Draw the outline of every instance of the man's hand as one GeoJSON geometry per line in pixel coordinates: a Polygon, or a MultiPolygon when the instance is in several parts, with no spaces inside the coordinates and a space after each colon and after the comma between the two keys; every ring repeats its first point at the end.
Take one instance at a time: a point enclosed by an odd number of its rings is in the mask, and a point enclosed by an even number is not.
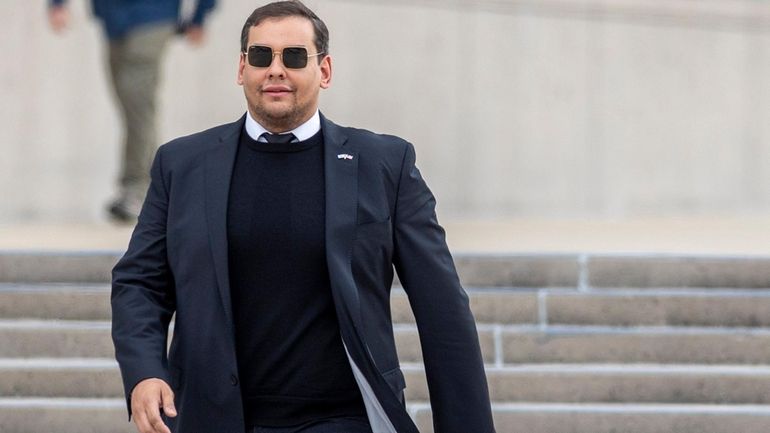
{"type": "Polygon", "coordinates": [[[169,385],[161,379],[151,378],[139,382],[134,388],[131,394],[131,404],[133,419],[140,433],[171,433],[169,429],[162,420],[160,414],[161,407],[165,415],[169,417],[176,417],[177,413],[174,404],[174,394],[169,385]]]}
{"type": "Polygon", "coordinates": [[[196,25],[192,25],[185,30],[185,36],[187,41],[192,45],[197,47],[202,45],[205,37],[205,33],[203,27],[196,25]]]}
{"type": "Polygon", "coordinates": [[[48,18],[50,26],[55,33],[60,33],[68,26],[70,19],[70,15],[67,6],[63,5],[49,7],[48,12],[48,18]]]}

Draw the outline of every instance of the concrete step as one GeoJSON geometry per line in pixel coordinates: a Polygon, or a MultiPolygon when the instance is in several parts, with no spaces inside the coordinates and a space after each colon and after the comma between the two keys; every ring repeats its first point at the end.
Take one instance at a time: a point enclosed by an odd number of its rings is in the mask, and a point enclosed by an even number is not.
{"type": "Polygon", "coordinates": [[[464,285],[473,286],[554,287],[612,288],[621,287],[715,287],[744,288],[770,288],[770,257],[760,256],[669,255],[663,254],[543,254],[498,255],[467,254],[457,254],[454,259],[464,285]]]}
{"type": "Polygon", "coordinates": [[[657,288],[661,287],[770,288],[770,257],[746,256],[707,256],[647,255],[594,255],[585,257],[586,265],[583,277],[586,286],[598,288],[631,287],[657,288]]]}
{"type": "MultiPolygon", "coordinates": [[[[509,402],[581,403],[657,403],[722,404],[770,404],[770,366],[663,365],[594,364],[532,364],[528,365],[486,366],[486,373],[492,401],[500,403],[509,402]]],[[[429,395],[423,365],[403,363],[402,367],[407,383],[406,396],[408,401],[428,401],[429,395]]]]}
{"type": "MultiPolygon", "coordinates": [[[[478,326],[482,355],[486,363],[498,365],[540,363],[653,363],[676,364],[770,364],[770,330],[765,328],[703,328],[649,327],[631,328],[564,326],[508,326],[483,324],[478,326]]],[[[114,353],[110,335],[110,322],[8,320],[0,322],[0,358],[61,357],[112,358],[114,353]]],[[[417,329],[415,325],[395,325],[394,330],[399,356],[402,362],[420,362],[422,358],[417,329]]]]}
{"type": "Polygon", "coordinates": [[[136,433],[136,428],[133,423],[128,422],[125,399],[51,399],[29,398],[0,398],[0,424],[3,433],[40,433],[44,432],[67,433],[136,433]]]}
{"type": "MultiPolygon", "coordinates": [[[[493,405],[493,414],[497,433],[725,433],[730,432],[753,433],[767,433],[770,429],[770,406],[760,406],[673,405],[593,404],[558,404],[515,403],[493,405]]],[[[418,427],[422,433],[433,433],[431,410],[428,405],[414,403],[410,408],[418,427]]]]}
{"type": "MultiPolygon", "coordinates": [[[[707,327],[770,327],[770,290],[756,289],[630,289],[597,290],[553,289],[467,288],[470,304],[477,322],[484,324],[598,325],[603,326],[684,326],[707,327]]],[[[395,323],[414,323],[415,319],[409,307],[407,295],[402,289],[392,291],[392,315],[395,323]]]]}
{"type": "MultiPolygon", "coordinates": [[[[770,364],[770,330],[763,328],[708,328],[644,327],[630,328],[579,326],[507,326],[478,324],[480,346],[485,362],[500,365],[509,364],[552,363],[633,363],[680,364],[770,364]]],[[[409,325],[396,325],[394,329],[400,359],[404,362],[417,362],[422,360],[416,327],[409,325]]]]}
{"type": "Polygon", "coordinates": [[[497,358],[504,364],[537,363],[635,363],[690,364],[770,364],[770,331],[766,328],[701,328],[655,327],[622,328],[612,327],[560,326],[535,327],[528,326],[510,326],[491,330],[495,335],[495,348],[502,352],[497,358]]]}
{"type": "Polygon", "coordinates": [[[0,284],[0,318],[5,319],[25,318],[59,320],[109,320],[111,316],[110,307],[110,286],[105,284],[72,283],[68,284],[7,284],[0,284]]]}
{"type": "MultiPolygon", "coordinates": [[[[770,404],[770,367],[763,366],[605,365],[523,365],[499,367],[486,366],[491,399],[496,402],[553,402],[572,403],[599,402],[741,404],[770,404]]],[[[111,359],[66,359],[0,359],[0,397],[83,398],[118,398],[124,396],[117,364],[111,359]]],[[[410,401],[429,400],[423,365],[403,363],[402,368],[407,381],[406,397],[410,401]]]]}
{"type": "Polygon", "coordinates": [[[114,359],[99,358],[6,358],[0,360],[0,397],[80,398],[119,398],[123,396],[123,388],[117,363],[114,359]]]}
{"type": "MultiPolygon", "coordinates": [[[[695,256],[650,254],[645,255],[597,254],[529,254],[507,255],[481,254],[456,254],[454,258],[462,283],[467,286],[489,287],[570,287],[595,288],[640,287],[648,288],[665,287],[766,288],[770,288],[770,256],[695,256]]],[[[122,253],[117,251],[93,252],[40,252],[0,251],[0,282],[18,283],[23,282],[109,282],[111,269],[122,253]]]]}
{"type": "Polygon", "coordinates": [[[540,296],[540,310],[546,313],[540,322],[555,325],[645,326],[737,327],[770,327],[770,291],[761,289],[705,289],[678,289],[590,290],[586,291],[564,290],[546,290],[540,296]]]}
{"type": "MultiPolygon", "coordinates": [[[[766,433],[770,428],[770,407],[747,405],[661,405],[563,404],[510,403],[492,405],[497,433],[656,433],[665,432],[688,433],[721,433],[730,432],[753,433],[766,433]]],[[[122,399],[0,399],[0,423],[3,433],[36,433],[45,432],[68,433],[132,433],[136,431],[133,425],[127,422],[125,404],[122,399]]],[[[432,433],[432,415],[428,403],[415,402],[406,405],[422,433],[432,433]]]]}
{"type": "MultiPolygon", "coordinates": [[[[650,289],[594,290],[582,291],[571,289],[468,288],[471,307],[479,324],[533,324],[625,326],[762,327],[770,327],[770,290],[754,289],[650,289]]],[[[0,284],[0,319],[22,318],[68,320],[110,320],[109,284],[0,284]]],[[[395,323],[415,323],[405,292],[399,288],[392,291],[392,315],[395,323]]]]}
{"type": "Polygon", "coordinates": [[[0,358],[58,357],[83,358],[114,358],[114,351],[110,335],[111,326],[109,322],[85,321],[48,321],[26,320],[6,320],[0,322],[0,358]]]}
{"type": "Polygon", "coordinates": [[[62,252],[12,251],[0,251],[0,282],[20,283],[31,282],[42,282],[105,283],[110,281],[112,268],[122,254],[116,251],[62,252]]]}

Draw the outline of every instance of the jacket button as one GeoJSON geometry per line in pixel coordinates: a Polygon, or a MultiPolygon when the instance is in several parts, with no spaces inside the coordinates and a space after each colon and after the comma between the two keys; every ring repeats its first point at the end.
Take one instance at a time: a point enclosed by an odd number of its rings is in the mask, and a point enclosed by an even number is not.
{"type": "Polygon", "coordinates": [[[238,384],[238,380],[236,376],[235,375],[231,375],[230,378],[231,383],[233,386],[237,386],[238,384]]]}

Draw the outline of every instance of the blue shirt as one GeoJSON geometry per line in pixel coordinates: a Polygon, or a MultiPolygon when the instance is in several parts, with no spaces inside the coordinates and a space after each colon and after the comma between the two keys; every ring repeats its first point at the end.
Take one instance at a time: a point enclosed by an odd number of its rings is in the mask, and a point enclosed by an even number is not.
{"type": "MultiPolygon", "coordinates": [[[[197,0],[192,15],[189,19],[180,20],[181,0],[92,0],[92,7],[94,15],[102,21],[108,38],[112,40],[121,38],[138,27],[150,24],[159,24],[166,23],[179,25],[183,27],[190,25],[202,25],[206,14],[215,6],[215,0],[197,0]]],[[[68,0],[49,0],[51,5],[63,5],[68,0]]]]}

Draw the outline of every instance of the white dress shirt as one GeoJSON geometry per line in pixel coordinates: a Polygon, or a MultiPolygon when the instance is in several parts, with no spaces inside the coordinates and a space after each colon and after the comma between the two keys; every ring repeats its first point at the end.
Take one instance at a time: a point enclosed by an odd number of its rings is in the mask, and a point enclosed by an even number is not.
{"type": "MultiPolygon", "coordinates": [[[[296,141],[303,141],[308,139],[317,133],[321,129],[319,112],[317,109],[313,116],[307,121],[290,131],[282,133],[280,135],[293,133],[296,138],[296,141]]],[[[262,135],[263,133],[271,133],[262,126],[262,125],[255,121],[248,111],[245,126],[246,131],[251,138],[259,142],[267,142],[262,135]]]]}

